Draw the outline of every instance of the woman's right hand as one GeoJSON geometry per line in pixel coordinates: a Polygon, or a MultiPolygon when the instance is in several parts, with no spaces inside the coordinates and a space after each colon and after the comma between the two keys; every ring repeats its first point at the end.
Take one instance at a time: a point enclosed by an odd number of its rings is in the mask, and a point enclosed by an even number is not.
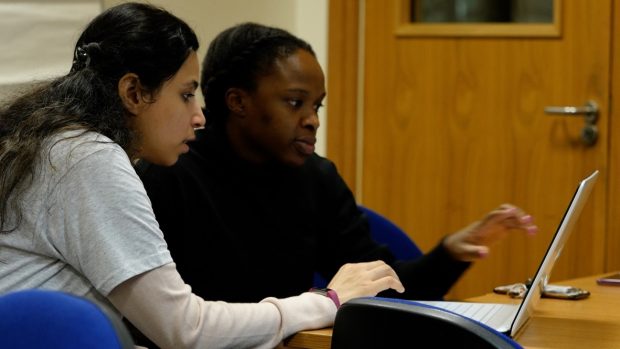
{"type": "Polygon", "coordinates": [[[356,263],[351,263],[343,265],[329,283],[328,288],[332,289],[336,292],[341,303],[344,303],[353,298],[368,296],[374,296],[380,292],[389,288],[395,290],[400,293],[404,292],[404,287],[393,269],[388,265],[382,261],[372,261],[374,262],[356,263]]]}

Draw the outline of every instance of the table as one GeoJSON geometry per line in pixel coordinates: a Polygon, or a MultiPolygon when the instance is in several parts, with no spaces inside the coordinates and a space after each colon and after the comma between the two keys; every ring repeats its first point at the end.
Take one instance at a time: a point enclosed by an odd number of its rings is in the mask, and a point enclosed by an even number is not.
{"type": "MultiPolygon", "coordinates": [[[[553,284],[569,285],[586,289],[591,292],[590,297],[580,300],[541,299],[534,315],[516,335],[514,339],[527,349],[558,348],[590,348],[595,349],[620,348],[620,286],[602,286],[595,283],[597,278],[611,273],[603,274],[557,282],[553,284]]],[[[289,338],[285,343],[287,348],[311,349],[329,349],[331,345],[331,328],[300,332],[289,338]]],[[[506,296],[491,293],[482,296],[469,299],[467,301],[484,302],[509,303],[516,302],[506,296]]]]}

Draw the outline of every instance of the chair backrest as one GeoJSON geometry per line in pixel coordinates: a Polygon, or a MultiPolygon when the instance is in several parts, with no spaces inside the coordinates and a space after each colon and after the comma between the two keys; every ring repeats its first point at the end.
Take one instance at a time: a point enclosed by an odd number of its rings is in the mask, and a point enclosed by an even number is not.
{"type": "MultiPolygon", "coordinates": [[[[415,259],[422,256],[422,252],[415,243],[411,240],[407,234],[390,220],[373,210],[361,205],[357,206],[365,215],[368,221],[370,233],[373,239],[380,244],[386,245],[397,259],[406,260],[415,259]]],[[[319,274],[315,272],[313,284],[316,287],[326,287],[327,281],[319,274]]]]}
{"type": "Polygon", "coordinates": [[[16,349],[81,349],[85,348],[94,349],[133,349],[134,345],[132,339],[118,316],[105,307],[85,298],[57,291],[41,290],[24,290],[10,293],[0,296],[0,347],[16,349]]]}
{"type": "Polygon", "coordinates": [[[371,235],[375,241],[382,244],[386,244],[397,259],[405,260],[414,259],[422,256],[422,252],[406,233],[391,221],[385,217],[373,210],[359,204],[359,209],[366,215],[369,222],[371,235]]]}
{"type": "Polygon", "coordinates": [[[416,348],[421,347],[444,348],[469,348],[484,349],[491,348],[510,349],[522,347],[510,338],[478,322],[451,312],[432,307],[417,302],[375,297],[353,299],[343,304],[338,311],[333,330],[331,349],[364,348],[368,349],[391,348],[416,348]]]}

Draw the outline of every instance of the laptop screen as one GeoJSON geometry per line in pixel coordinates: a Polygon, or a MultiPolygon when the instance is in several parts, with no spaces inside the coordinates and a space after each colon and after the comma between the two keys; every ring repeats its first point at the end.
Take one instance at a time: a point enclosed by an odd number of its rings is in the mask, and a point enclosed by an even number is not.
{"type": "Polygon", "coordinates": [[[588,177],[581,181],[561,221],[542,261],[536,273],[531,286],[524,297],[511,328],[510,336],[513,337],[516,333],[532,314],[536,305],[541,297],[543,287],[548,283],[549,276],[556,261],[559,257],[565,243],[574,227],[597,178],[599,173],[597,170],[588,177]]]}

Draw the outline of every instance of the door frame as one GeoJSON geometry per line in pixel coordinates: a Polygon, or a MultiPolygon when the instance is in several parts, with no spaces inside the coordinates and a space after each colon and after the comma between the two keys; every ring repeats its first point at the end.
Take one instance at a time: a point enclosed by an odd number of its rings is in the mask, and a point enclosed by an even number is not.
{"type": "Polygon", "coordinates": [[[610,27],[612,39],[610,77],[611,75],[610,90],[609,131],[608,173],[608,206],[606,218],[608,230],[606,236],[607,249],[605,259],[605,265],[607,271],[620,269],[620,177],[620,134],[620,120],[615,119],[620,115],[620,35],[618,35],[620,28],[620,7],[615,0],[612,4],[612,29],[610,27]]]}

